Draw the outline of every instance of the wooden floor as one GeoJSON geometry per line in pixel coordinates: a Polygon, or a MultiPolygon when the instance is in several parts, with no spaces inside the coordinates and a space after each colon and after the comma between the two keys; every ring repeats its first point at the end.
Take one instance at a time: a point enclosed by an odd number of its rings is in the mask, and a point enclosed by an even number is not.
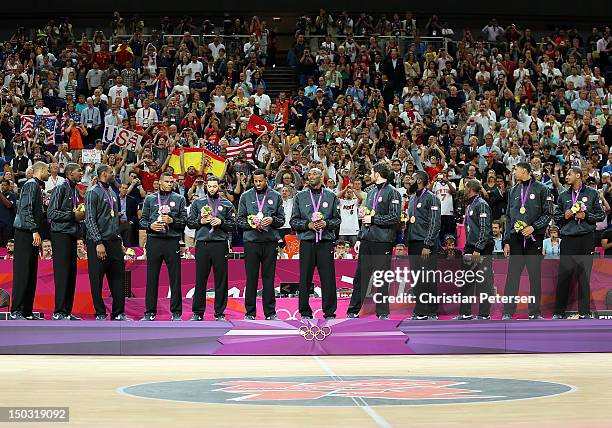
{"type": "MultiPolygon", "coordinates": [[[[0,356],[0,406],[70,406],[70,424],[20,424],[26,426],[141,427],[302,427],[513,427],[612,427],[612,374],[612,354],[555,354],[550,355],[433,356],[386,357],[301,357],[279,358],[255,357],[250,358],[200,357],[96,357],[0,356]],[[159,381],[230,377],[305,376],[309,375],[330,376],[372,375],[383,376],[435,376],[490,377],[557,382],[574,386],[576,391],[556,396],[525,400],[483,403],[409,406],[333,407],[259,406],[239,404],[207,404],[143,399],[122,394],[117,389],[129,385],[159,381]]],[[[5,424],[0,426],[15,426],[19,424],[5,424]]]]}

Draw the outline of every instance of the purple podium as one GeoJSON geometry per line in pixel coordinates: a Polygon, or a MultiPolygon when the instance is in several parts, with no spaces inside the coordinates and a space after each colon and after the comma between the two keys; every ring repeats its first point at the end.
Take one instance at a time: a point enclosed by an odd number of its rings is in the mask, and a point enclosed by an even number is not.
{"type": "Polygon", "coordinates": [[[534,353],[587,352],[612,352],[612,320],[481,321],[441,321],[381,320],[365,318],[345,320],[280,321],[174,322],[16,321],[0,321],[0,354],[87,355],[231,355],[239,356],[260,355],[393,355],[425,354],[534,353]]]}

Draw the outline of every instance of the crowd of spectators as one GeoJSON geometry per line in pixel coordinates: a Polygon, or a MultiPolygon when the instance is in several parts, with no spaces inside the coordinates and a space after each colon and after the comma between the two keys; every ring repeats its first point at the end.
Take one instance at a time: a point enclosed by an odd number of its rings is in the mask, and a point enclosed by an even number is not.
{"type": "MultiPolygon", "coordinates": [[[[235,205],[252,183],[251,172],[257,167],[268,170],[270,186],[282,193],[287,219],[283,234],[290,234],[289,217],[294,193],[303,188],[305,171],[316,166],[324,171],[326,186],[339,196],[342,221],[336,253],[338,258],[350,258],[359,227],[358,209],[372,185],[369,168],[378,161],[388,161],[394,173],[390,180],[400,191],[406,205],[413,172],[424,169],[431,177],[430,189],[442,202],[441,250],[450,257],[457,255],[457,224],[462,223],[463,183],[469,177],[483,181],[483,196],[492,208],[497,245],[501,247],[507,191],[513,184],[512,171],[517,162],[529,161],[535,178],[550,187],[555,197],[562,188],[568,167],[581,166],[588,185],[598,189],[608,214],[612,203],[612,81],[611,28],[594,28],[586,34],[576,29],[559,29],[537,40],[529,29],[512,24],[502,28],[493,18],[478,34],[454,29],[434,15],[424,25],[411,13],[378,16],[335,14],[322,10],[316,15],[297,18],[295,40],[285,59],[295,70],[297,85],[270,99],[264,77],[277,62],[277,32],[256,16],[246,20],[227,18],[215,24],[208,20],[197,26],[189,16],[174,24],[167,16],[145,37],[143,20],[113,15],[109,36],[97,30],[92,38],[75,36],[70,20],[52,21],[30,38],[22,27],[0,48],[0,245],[10,250],[14,209],[21,185],[31,176],[31,163],[41,160],[52,164],[45,195],[63,182],[63,169],[67,162],[81,162],[85,172],[80,188],[80,198],[96,181],[94,171],[100,162],[114,166],[121,211],[121,229],[125,246],[143,246],[146,235],[137,225],[143,197],[157,190],[160,173],[170,170],[176,177],[176,190],[190,202],[205,195],[206,164],[201,168],[181,162],[181,171],[169,167],[170,156],[183,148],[216,148],[223,158],[228,148],[252,137],[255,149],[227,161],[220,192],[235,205]],[[105,124],[124,127],[144,137],[133,152],[101,141],[105,124]],[[274,125],[274,131],[254,136],[246,125],[254,113],[274,125]],[[23,115],[57,115],[57,125],[50,131],[41,120],[25,132],[23,115]],[[82,149],[95,149],[101,154],[99,163],[82,164],[82,149]]],[[[597,246],[612,254],[612,232],[607,232],[611,215],[598,226],[597,246]]],[[[397,229],[397,253],[404,251],[405,215],[397,229]]],[[[185,230],[185,248],[193,247],[193,231],[185,230]]],[[[559,244],[553,229],[549,247],[553,253],[559,244]]],[[[241,235],[235,232],[232,244],[241,247],[241,235]]],[[[40,254],[51,258],[50,246],[40,254]]]]}

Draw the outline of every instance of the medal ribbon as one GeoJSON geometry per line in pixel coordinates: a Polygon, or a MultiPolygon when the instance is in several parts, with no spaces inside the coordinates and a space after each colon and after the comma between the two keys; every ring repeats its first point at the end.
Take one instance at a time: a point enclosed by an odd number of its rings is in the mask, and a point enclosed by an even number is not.
{"type": "Polygon", "coordinates": [[[157,193],[158,205],[158,209],[161,209],[162,206],[166,204],[171,197],[172,192],[171,191],[162,203],[161,196],[161,192],[159,192],[157,193]]]}
{"type": "Polygon", "coordinates": [[[578,199],[579,195],[581,192],[583,188],[582,186],[576,193],[573,189],[572,192],[572,205],[575,205],[578,199]]]}
{"type": "MultiPolygon", "coordinates": [[[[309,189],[310,198],[313,205],[313,213],[318,212],[320,207],[323,196],[323,190],[322,188],[319,196],[318,201],[317,203],[316,203],[311,189],[309,189]]],[[[318,230],[320,231],[315,231],[316,238],[315,241],[318,242],[322,239],[322,230],[318,230]]]]}
{"type": "Polygon", "coordinates": [[[422,194],[415,198],[416,199],[412,207],[412,212],[411,216],[414,217],[415,217],[417,205],[421,198],[425,192],[425,189],[422,189],[422,194]]]}
{"type": "Polygon", "coordinates": [[[215,218],[217,215],[220,202],[220,197],[218,196],[215,206],[213,204],[209,196],[210,195],[207,195],[207,199],[209,206],[213,209],[212,214],[215,218]]]}
{"type": "Polygon", "coordinates": [[[267,196],[268,191],[267,189],[261,201],[259,199],[257,195],[257,192],[255,192],[255,198],[257,203],[258,211],[263,213],[263,211],[265,200],[267,196]]]}
{"type": "Polygon", "coordinates": [[[372,203],[372,211],[375,211],[376,207],[378,203],[378,200],[383,190],[386,185],[386,182],[377,192],[374,199],[372,203]]]}
{"type": "Polygon", "coordinates": [[[528,196],[531,184],[531,180],[525,191],[524,187],[524,184],[521,184],[521,207],[524,207],[528,196]]]}
{"type": "Polygon", "coordinates": [[[98,184],[98,185],[105,195],[105,198],[107,202],[112,214],[114,211],[114,205],[113,200],[110,194],[110,191],[105,189],[101,184],[98,184]]]}

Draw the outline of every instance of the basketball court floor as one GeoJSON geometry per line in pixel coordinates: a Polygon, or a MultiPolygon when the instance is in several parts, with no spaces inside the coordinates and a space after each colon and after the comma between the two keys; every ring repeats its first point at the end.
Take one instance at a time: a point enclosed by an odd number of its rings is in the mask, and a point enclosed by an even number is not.
{"type": "MultiPolygon", "coordinates": [[[[0,356],[0,407],[30,406],[69,407],[69,423],[27,423],[20,426],[145,427],[352,427],[586,427],[595,428],[612,426],[610,406],[612,402],[612,354],[519,354],[509,355],[330,357],[159,357],[0,356]]],[[[0,426],[16,426],[14,422],[0,426]]]]}

